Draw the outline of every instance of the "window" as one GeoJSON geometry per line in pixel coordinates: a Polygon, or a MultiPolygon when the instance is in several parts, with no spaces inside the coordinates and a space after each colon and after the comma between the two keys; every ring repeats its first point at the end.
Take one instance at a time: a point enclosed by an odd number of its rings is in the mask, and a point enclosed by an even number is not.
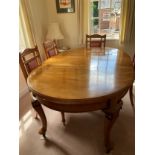
{"type": "Polygon", "coordinates": [[[119,39],[120,23],[121,4],[121,0],[90,0],[90,33],[92,34],[96,33],[101,34],[106,34],[108,39],[119,39]]]}

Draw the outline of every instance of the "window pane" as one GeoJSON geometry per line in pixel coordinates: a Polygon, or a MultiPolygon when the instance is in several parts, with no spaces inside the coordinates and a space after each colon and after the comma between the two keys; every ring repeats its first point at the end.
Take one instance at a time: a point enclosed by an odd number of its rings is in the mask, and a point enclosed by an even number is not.
{"type": "Polygon", "coordinates": [[[98,12],[98,1],[94,1],[96,2],[93,2],[93,17],[98,17],[99,13],[98,12]]]}
{"type": "Polygon", "coordinates": [[[91,20],[91,33],[99,33],[99,19],[97,18],[95,18],[91,20]]]}
{"type": "Polygon", "coordinates": [[[110,0],[101,0],[101,9],[106,8],[110,8],[110,0]]]}
{"type": "Polygon", "coordinates": [[[90,20],[91,33],[107,34],[107,38],[119,38],[120,24],[120,16],[121,0],[91,0],[92,9],[91,10],[91,22],[90,20]]]}

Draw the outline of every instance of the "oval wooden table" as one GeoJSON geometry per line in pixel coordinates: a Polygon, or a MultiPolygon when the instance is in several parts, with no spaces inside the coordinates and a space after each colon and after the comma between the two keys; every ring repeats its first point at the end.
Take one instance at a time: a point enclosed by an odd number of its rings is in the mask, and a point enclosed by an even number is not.
{"type": "Polygon", "coordinates": [[[117,49],[111,48],[99,49],[95,49],[78,48],[64,52],[45,61],[41,66],[36,69],[32,71],[27,80],[28,85],[30,90],[36,95],[38,101],[32,104],[33,108],[38,112],[42,121],[42,127],[39,132],[40,134],[45,135],[47,128],[47,121],[43,110],[41,104],[51,109],[63,112],[73,112],[71,113],[93,111],[101,109],[105,112],[105,119],[104,140],[105,144],[106,152],[109,152],[112,148],[110,137],[110,133],[113,125],[118,116],[120,110],[122,106],[121,98],[125,95],[130,87],[133,83],[134,79],[134,72],[130,58],[126,53],[117,49]]]}

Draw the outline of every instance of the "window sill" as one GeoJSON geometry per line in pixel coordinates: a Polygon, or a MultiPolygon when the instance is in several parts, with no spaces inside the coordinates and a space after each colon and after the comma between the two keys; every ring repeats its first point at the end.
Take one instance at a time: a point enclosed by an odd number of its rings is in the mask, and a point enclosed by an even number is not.
{"type": "Polygon", "coordinates": [[[113,38],[109,37],[109,39],[107,36],[106,40],[115,40],[115,41],[120,39],[118,38],[113,38]]]}

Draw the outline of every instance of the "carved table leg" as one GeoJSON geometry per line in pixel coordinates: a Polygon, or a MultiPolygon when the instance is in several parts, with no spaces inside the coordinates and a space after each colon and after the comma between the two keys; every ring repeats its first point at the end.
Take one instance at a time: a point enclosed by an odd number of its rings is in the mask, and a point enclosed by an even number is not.
{"type": "Polygon", "coordinates": [[[113,114],[106,114],[105,119],[104,135],[104,140],[106,151],[106,153],[109,153],[113,148],[113,146],[110,139],[111,130],[115,122],[119,115],[119,111],[117,112],[116,112],[113,114]]]}
{"type": "Polygon", "coordinates": [[[36,111],[35,118],[36,119],[38,119],[38,115],[36,111]]]}
{"type": "Polygon", "coordinates": [[[65,125],[65,116],[64,112],[61,112],[62,120],[64,127],[65,125]]]}
{"type": "Polygon", "coordinates": [[[45,134],[47,129],[47,123],[46,116],[45,115],[42,107],[38,100],[34,101],[31,102],[33,107],[39,115],[41,119],[42,123],[42,127],[39,132],[39,134],[43,135],[44,139],[45,138],[45,134]]]}
{"type": "Polygon", "coordinates": [[[133,85],[129,88],[129,92],[131,104],[134,109],[133,95],[133,85]]]}
{"type": "Polygon", "coordinates": [[[105,119],[104,134],[104,141],[105,145],[106,153],[109,153],[113,148],[113,146],[111,142],[110,136],[112,128],[119,115],[119,112],[122,107],[123,102],[121,100],[115,101],[117,100],[113,101],[112,101],[108,103],[108,108],[102,111],[106,112],[105,113],[105,119]]]}

